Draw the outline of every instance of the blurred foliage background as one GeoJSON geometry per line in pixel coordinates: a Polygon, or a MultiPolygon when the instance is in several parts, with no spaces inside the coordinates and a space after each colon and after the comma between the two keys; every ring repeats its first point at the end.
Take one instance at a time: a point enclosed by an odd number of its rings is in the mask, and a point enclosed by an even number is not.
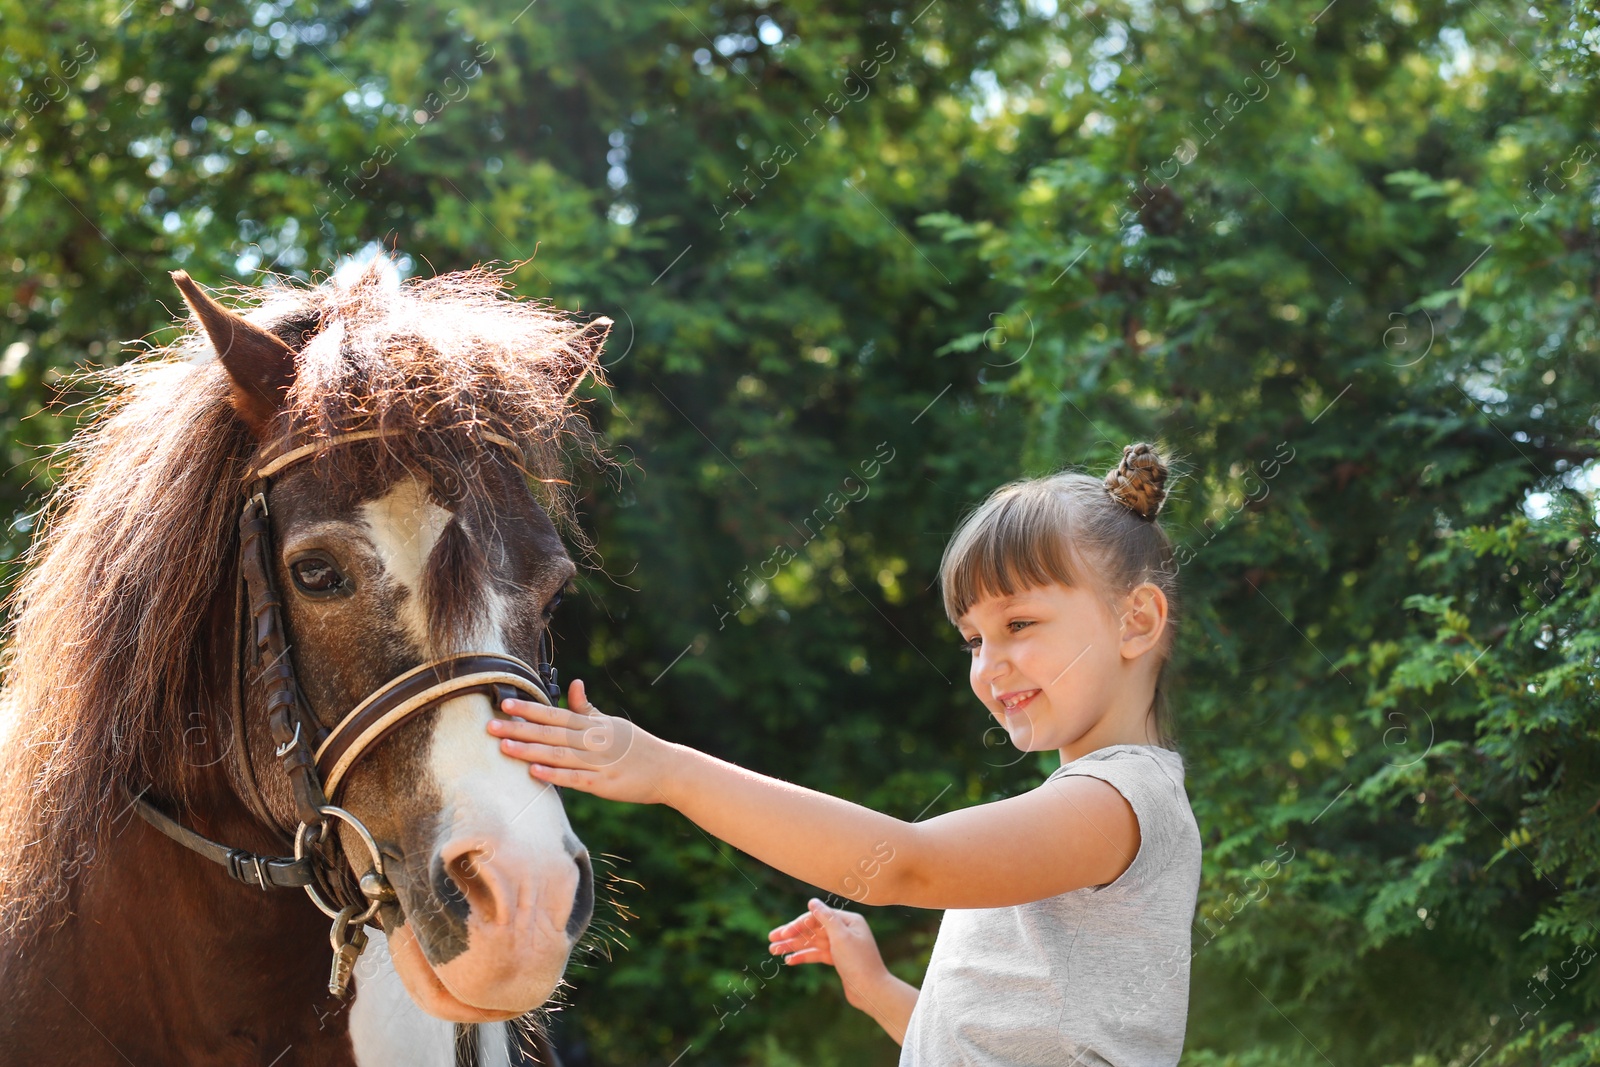
{"type": "MultiPolygon", "coordinates": [[[[614,386],[592,410],[624,468],[583,485],[583,522],[598,551],[558,622],[560,667],[659,734],[911,819],[1036,785],[1051,759],[1011,753],[973,699],[933,582],[943,542],[961,514],[1001,481],[1074,463],[1102,472],[1132,439],[1159,439],[1181,459],[1166,522],[1182,546],[1184,611],[1175,722],[1205,849],[1186,1064],[1587,1064],[1596,1060],[1600,752],[1596,726],[1596,465],[1600,29],[1590,5],[1431,0],[1148,3],[730,0],[222,4],[0,0],[0,418],[4,423],[3,558],[14,562],[50,476],[42,457],[81,417],[79,373],[170,339],[181,304],[165,273],[181,266],[212,286],[278,273],[314,279],[387,249],[407,274],[510,260],[519,293],[618,321],[607,357],[614,386]]],[[[893,1064],[897,1050],[817,967],[771,975],[764,931],[801,911],[808,889],[714,843],[673,813],[567,795],[574,823],[592,850],[614,854],[616,947],[574,968],[557,1028],[572,1064],[893,1064]]],[[[939,915],[868,907],[892,967],[919,982],[939,915]]]]}

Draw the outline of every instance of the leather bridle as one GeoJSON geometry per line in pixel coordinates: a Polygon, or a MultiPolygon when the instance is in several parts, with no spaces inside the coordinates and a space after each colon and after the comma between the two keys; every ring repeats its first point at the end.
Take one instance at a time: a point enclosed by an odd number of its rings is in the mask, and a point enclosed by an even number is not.
{"type": "MultiPolygon", "coordinates": [[[[248,667],[254,669],[254,683],[265,687],[269,727],[278,761],[291,784],[298,820],[292,857],[260,855],[218,843],[182,825],[139,796],[132,803],[142,819],[175,841],[224,867],[230,877],[258,888],[303,888],[318,908],[334,920],[329,937],[335,954],[328,990],[337,996],[346,994],[355,963],[368,941],[365,929],[382,905],[396,900],[377,841],[360,819],[336,804],[354,766],[389,734],[414,716],[462,694],[484,693],[497,711],[503,699],[523,696],[552,706],[559,697],[558,677],[548,658],[548,632],[541,633],[537,668],[503,653],[469,652],[436,659],[397,675],[361,701],[328,730],[310,709],[297,681],[280,598],[273,577],[274,553],[268,506],[272,478],[332,447],[389,436],[385,431],[363,429],[292,447],[292,438],[268,449],[247,478],[247,498],[239,517],[239,569],[234,616],[236,631],[232,686],[233,740],[246,804],[267,827],[280,828],[261,795],[247,739],[244,692],[248,667]],[[348,824],[370,855],[371,867],[351,890],[351,868],[330,828],[335,821],[348,824]]],[[[508,437],[486,432],[479,437],[520,457],[520,447],[508,437]]]]}

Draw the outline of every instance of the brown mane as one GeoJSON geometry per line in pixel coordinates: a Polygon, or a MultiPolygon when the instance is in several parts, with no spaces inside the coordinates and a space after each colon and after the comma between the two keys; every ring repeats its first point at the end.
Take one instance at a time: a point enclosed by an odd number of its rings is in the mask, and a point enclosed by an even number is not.
{"type": "MultiPolygon", "coordinates": [[[[119,782],[184,784],[181,733],[189,712],[206,709],[219,682],[207,651],[212,608],[220,594],[231,598],[235,532],[246,469],[257,445],[230,408],[228,378],[197,323],[169,347],[104,374],[105,406],[62,452],[62,468],[8,607],[0,704],[0,740],[8,756],[0,765],[0,933],[11,933],[65,900],[73,857],[86,858],[124,803],[116,799],[119,782]]],[[[452,493],[471,498],[486,491],[483,432],[510,437],[522,446],[522,463],[547,511],[585,549],[563,476],[573,442],[587,458],[604,461],[573,396],[586,377],[605,384],[598,358],[608,322],[578,323],[547,306],[511,298],[503,272],[482,268],[392,286],[377,260],[352,283],[235,290],[256,308],[245,316],[303,351],[285,419],[297,434],[313,439],[353,428],[382,427],[388,460],[454,475],[452,493]]],[[[334,449],[317,462],[333,474],[356,477],[349,450],[334,449]]]]}

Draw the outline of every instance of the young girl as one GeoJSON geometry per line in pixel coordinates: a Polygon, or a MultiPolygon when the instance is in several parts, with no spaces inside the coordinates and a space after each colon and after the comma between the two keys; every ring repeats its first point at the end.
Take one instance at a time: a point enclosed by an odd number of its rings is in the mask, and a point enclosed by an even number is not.
{"type": "Polygon", "coordinates": [[[512,699],[488,729],[541,780],[620,801],[669,804],[710,833],[791,876],[859,902],[946,909],[921,990],[889,974],[863,917],[810,900],[806,914],[770,932],[770,950],[790,964],[827,963],[836,967],[849,1002],[872,1016],[902,1046],[901,1066],[1172,1065],[1179,1060],[1186,1025],[1191,927],[1200,876],[1201,842],[1185,790],[1182,758],[1167,745],[1162,674],[1172,646],[1175,569],[1171,544],[1155,520],[1163,500],[1167,465],[1151,446],[1137,443],[1103,481],[1071,472],[1005,485],[961,523],[940,566],[945,607],[971,655],[970,683],[977,698],[1022,751],[1058,750],[1062,764],[1038,789],[913,824],[660,740],[626,719],[603,714],[587,702],[580,680],[569,687],[570,711],[512,699]]]}

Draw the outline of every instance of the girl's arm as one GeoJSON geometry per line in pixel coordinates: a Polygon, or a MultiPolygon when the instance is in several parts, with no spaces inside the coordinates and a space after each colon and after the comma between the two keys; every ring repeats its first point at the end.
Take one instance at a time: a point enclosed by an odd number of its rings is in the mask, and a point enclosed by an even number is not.
{"type": "Polygon", "coordinates": [[[506,700],[504,711],[526,721],[494,719],[489,727],[506,753],[529,762],[534,778],[617,800],[670,805],[713,835],[793,877],[858,902],[942,909],[1011,906],[1114,880],[1131,862],[1140,845],[1137,821],[1128,802],[1110,784],[1083,776],[1054,781],[1023,795],[942,815],[924,822],[909,823],[804,787],[761,775],[684,746],[664,742],[624,718],[602,714],[587,703],[581,681],[571,683],[569,703],[586,714],[519,700],[506,700]]]}

